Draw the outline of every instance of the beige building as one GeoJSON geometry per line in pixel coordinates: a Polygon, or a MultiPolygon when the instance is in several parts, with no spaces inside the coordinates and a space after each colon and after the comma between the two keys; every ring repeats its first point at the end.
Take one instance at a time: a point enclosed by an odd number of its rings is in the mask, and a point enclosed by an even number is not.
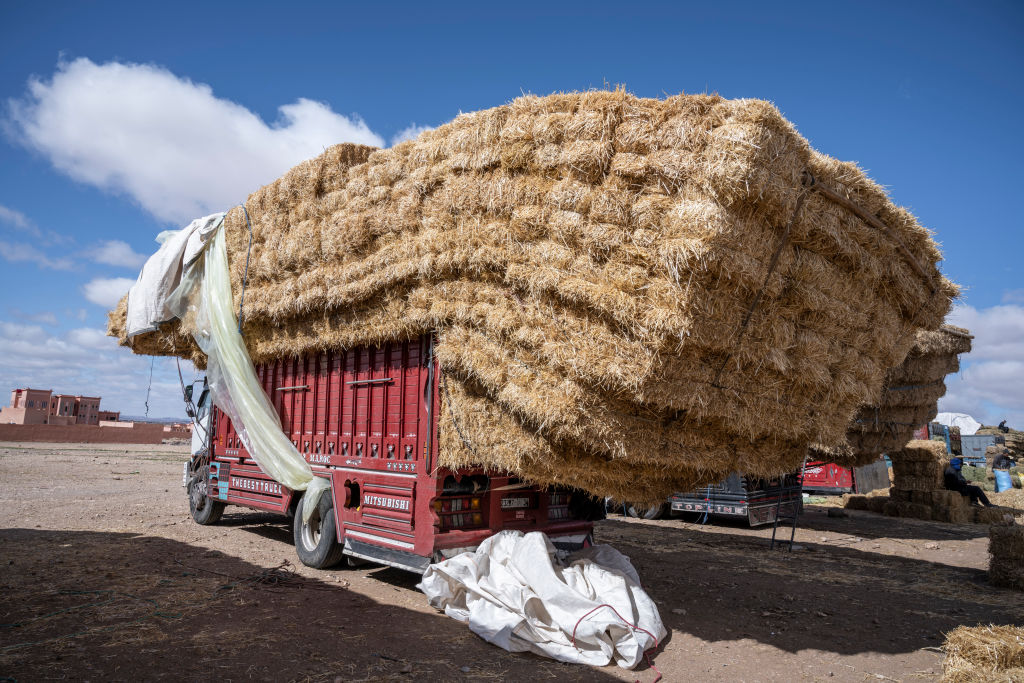
{"type": "MultiPolygon", "coordinates": [[[[41,424],[62,425],[72,425],[76,424],[99,425],[101,411],[99,409],[101,398],[77,395],[53,394],[52,390],[39,390],[27,388],[12,389],[10,405],[0,409],[0,424],[18,424],[37,425],[41,424]]],[[[109,415],[110,411],[102,411],[109,415]]]]}
{"type": "Polygon", "coordinates": [[[27,388],[12,390],[10,405],[0,409],[0,423],[29,424],[47,424],[50,410],[51,390],[39,390],[27,388]]]}

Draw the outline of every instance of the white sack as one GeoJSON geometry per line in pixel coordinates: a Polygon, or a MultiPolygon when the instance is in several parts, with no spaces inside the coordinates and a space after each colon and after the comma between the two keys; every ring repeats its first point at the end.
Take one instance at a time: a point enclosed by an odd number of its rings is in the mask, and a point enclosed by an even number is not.
{"type": "Polygon", "coordinates": [[[465,553],[429,566],[418,588],[425,593],[433,607],[444,610],[448,616],[467,623],[472,631],[493,644],[512,652],[528,651],[566,662],[603,666],[614,660],[621,667],[632,669],[640,662],[645,651],[657,645],[667,634],[655,605],[642,588],[629,559],[608,545],[596,546],[570,555],[565,565],[557,561],[555,548],[542,532],[502,531],[487,539],[473,553],[465,553]]]}
{"type": "Polygon", "coordinates": [[[186,265],[195,260],[210,234],[222,224],[226,213],[218,213],[195,220],[184,228],[169,235],[161,234],[164,238],[158,251],[150,257],[144,265],[136,283],[129,289],[126,322],[126,333],[128,337],[157,330],[160,324],[173,319],[174,315],[166,306],[167,299],[180,282],[183,271],[183,255],[186,265]]]}
{"type": "Polygon", "coordinates": [[[214,402],[230,419],[246,449],[264,472],[276,481],[293,490],[305,490],[307,499],[302,506],[304,521],[308,521],[322,493],[330,488],[329,480],[313,475],[311,468],[282,430],[280,418],[258,380],[253,364],[240,334],[234,308],[222,221],[214,230],[205,253],[200,245],[194,255],[192,265],[187,267],[181,284],[169,297],[168,306],[175,317],[184,318],[191,308],[195,315],[194,340],[207,357],[207,379],[214,402]],[[199,297],[193,297],[192,292],[198,285],[199,297]]]}

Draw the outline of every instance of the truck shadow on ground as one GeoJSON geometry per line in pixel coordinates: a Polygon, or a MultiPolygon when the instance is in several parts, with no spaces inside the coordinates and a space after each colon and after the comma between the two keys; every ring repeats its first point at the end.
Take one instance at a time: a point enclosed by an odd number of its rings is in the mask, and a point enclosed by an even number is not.
{"type": "MultiPolygon", "coordinates": [[[[913,557],[927,545],[942,547],[944,542],[967,542],[987,535],[987,525],[949,525],[897,519],[856,511],[848,518],[828,518],[823,510],[811,510],[800,519],[800,551],[768,551],[769,526],[752,530],[741,524],[712,525],[711,529],[680,520],[649,522],[613,517],[596,524],[596,541],[611,544],[631,557],[669,630],[709,641],[755,640],[790,652],[813,649],[844,654],[869,652],[904,653],[941,645],[944,633],[962,624],[997,623],[1024,623],[1024,594],[987,585],[986,571],[913,557]],[[844,534],[824,542],[806,541],[806,530],[844,534]]],[[[224,522],[270,539],[291,543],[290,527],[277,516],[248,513],[225,516],[224,522]]],[[[400,570],[369,565],[368,576],[401,590],[416,591],[417,576],[400,570]]],[[[984,554],[986,545],[976,543],[972,551],[984,554]]]]}
{"type": "Polygon", "coordinates": [[[840,517],[829,517],[827,513],[829,508],[810,506],[805,506],[804,514],[800,516],[798,528],[837,533],[846,533],[869,539],[883,538],[940,541],[957,539],[966,540],[977,538],[988,538],[988,524],[958,524],[936,523],[913,519],[889,517],[881,514],[865,511],[846,510],[835,508],[840,517]]]}
{"type": "MultiPolygon", "coordinates": [[[[985,571],[840,545],[799,541],[802,551],[768,550],[769,531],[739,533],[741,529],[717,528],[710,530],[675,521],[649,522],[611,518],[596,525],[596,541],[611,544],[630,556],[669,628],[708,641],[754,640],[791,652],[810,649],[846,654],[867,652],[902,653],[941,645],[944,633],[961,625],[1024,623],[1024,594],[987,585],[985,571]]],[[[889,535],[890,545],[911,543],[889,535]]],[[[976,532],[964,531],[969,539],[976,532]]]]}
{"type": "Polygon", "coordinates": [[[297,575],[286,566],[271,570],[219,552],[159,537],[120,533],[7,529],[0,531],[0,548],[5,563],[0,604],[0,675],[4,680],[66,678],[101,680],[209,680],[240,679],[322,681],[435,679],[440,680],[509,679],[616,680],[600,669],[562,664],[530,655],[512,655],[485,643],[461,624],[442,616],[378,602],[347,587],[344,571],[323,572],[323,579],[297,575]]]}

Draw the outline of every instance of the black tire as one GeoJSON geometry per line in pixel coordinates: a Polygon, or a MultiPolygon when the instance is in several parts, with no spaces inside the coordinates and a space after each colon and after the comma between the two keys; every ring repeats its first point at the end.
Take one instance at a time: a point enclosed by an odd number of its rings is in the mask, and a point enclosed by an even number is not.
{"type": "Polygon", "coordinates": [[[667,502],[648,507],[638,506],[630,503],[624,504],[624,512],[627,517],[639,518],[652,520],[662,518],[665,514],[669,506],[667,502]]]}
{"type": "Polygon", "coordinates": [[[209,467],[205,465],[191,475],[188,484],[187,492],[191,516],[195,522],[201,525],[212,525],[219,521],[225,509],[225,503],[209,498],[207,489],[209,478],[209,467]]]}
{"type": "Polygon", "coordinates": [[[343,546],[337,540],[337,529],[331,492],[326,490],[321,497],[319,504],[306,524],[302,520],[306,499],[304,495],[296,507],[293,523],[293,533],[296,552],[299,559],[304,565],[318,569],[326,568],[339,563],[343,556],[343,546]]]}

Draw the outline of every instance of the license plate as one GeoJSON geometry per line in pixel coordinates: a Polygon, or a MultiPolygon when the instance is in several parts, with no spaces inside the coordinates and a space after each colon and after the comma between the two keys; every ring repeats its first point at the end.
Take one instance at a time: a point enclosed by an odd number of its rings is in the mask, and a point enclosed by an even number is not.
{"type": "Polygon", "coordinates": [[[187,488],[188,475],[189,471],[189,462],[184,462],[183,465],[183,475],[182,486],[187,488]]]}
{"type": "Polygon", "coordinates": [[[530,505],[530,497],[507,497],[501,499],[500,505],[501,509],[513,509],[528,508],[530,505]]]}

